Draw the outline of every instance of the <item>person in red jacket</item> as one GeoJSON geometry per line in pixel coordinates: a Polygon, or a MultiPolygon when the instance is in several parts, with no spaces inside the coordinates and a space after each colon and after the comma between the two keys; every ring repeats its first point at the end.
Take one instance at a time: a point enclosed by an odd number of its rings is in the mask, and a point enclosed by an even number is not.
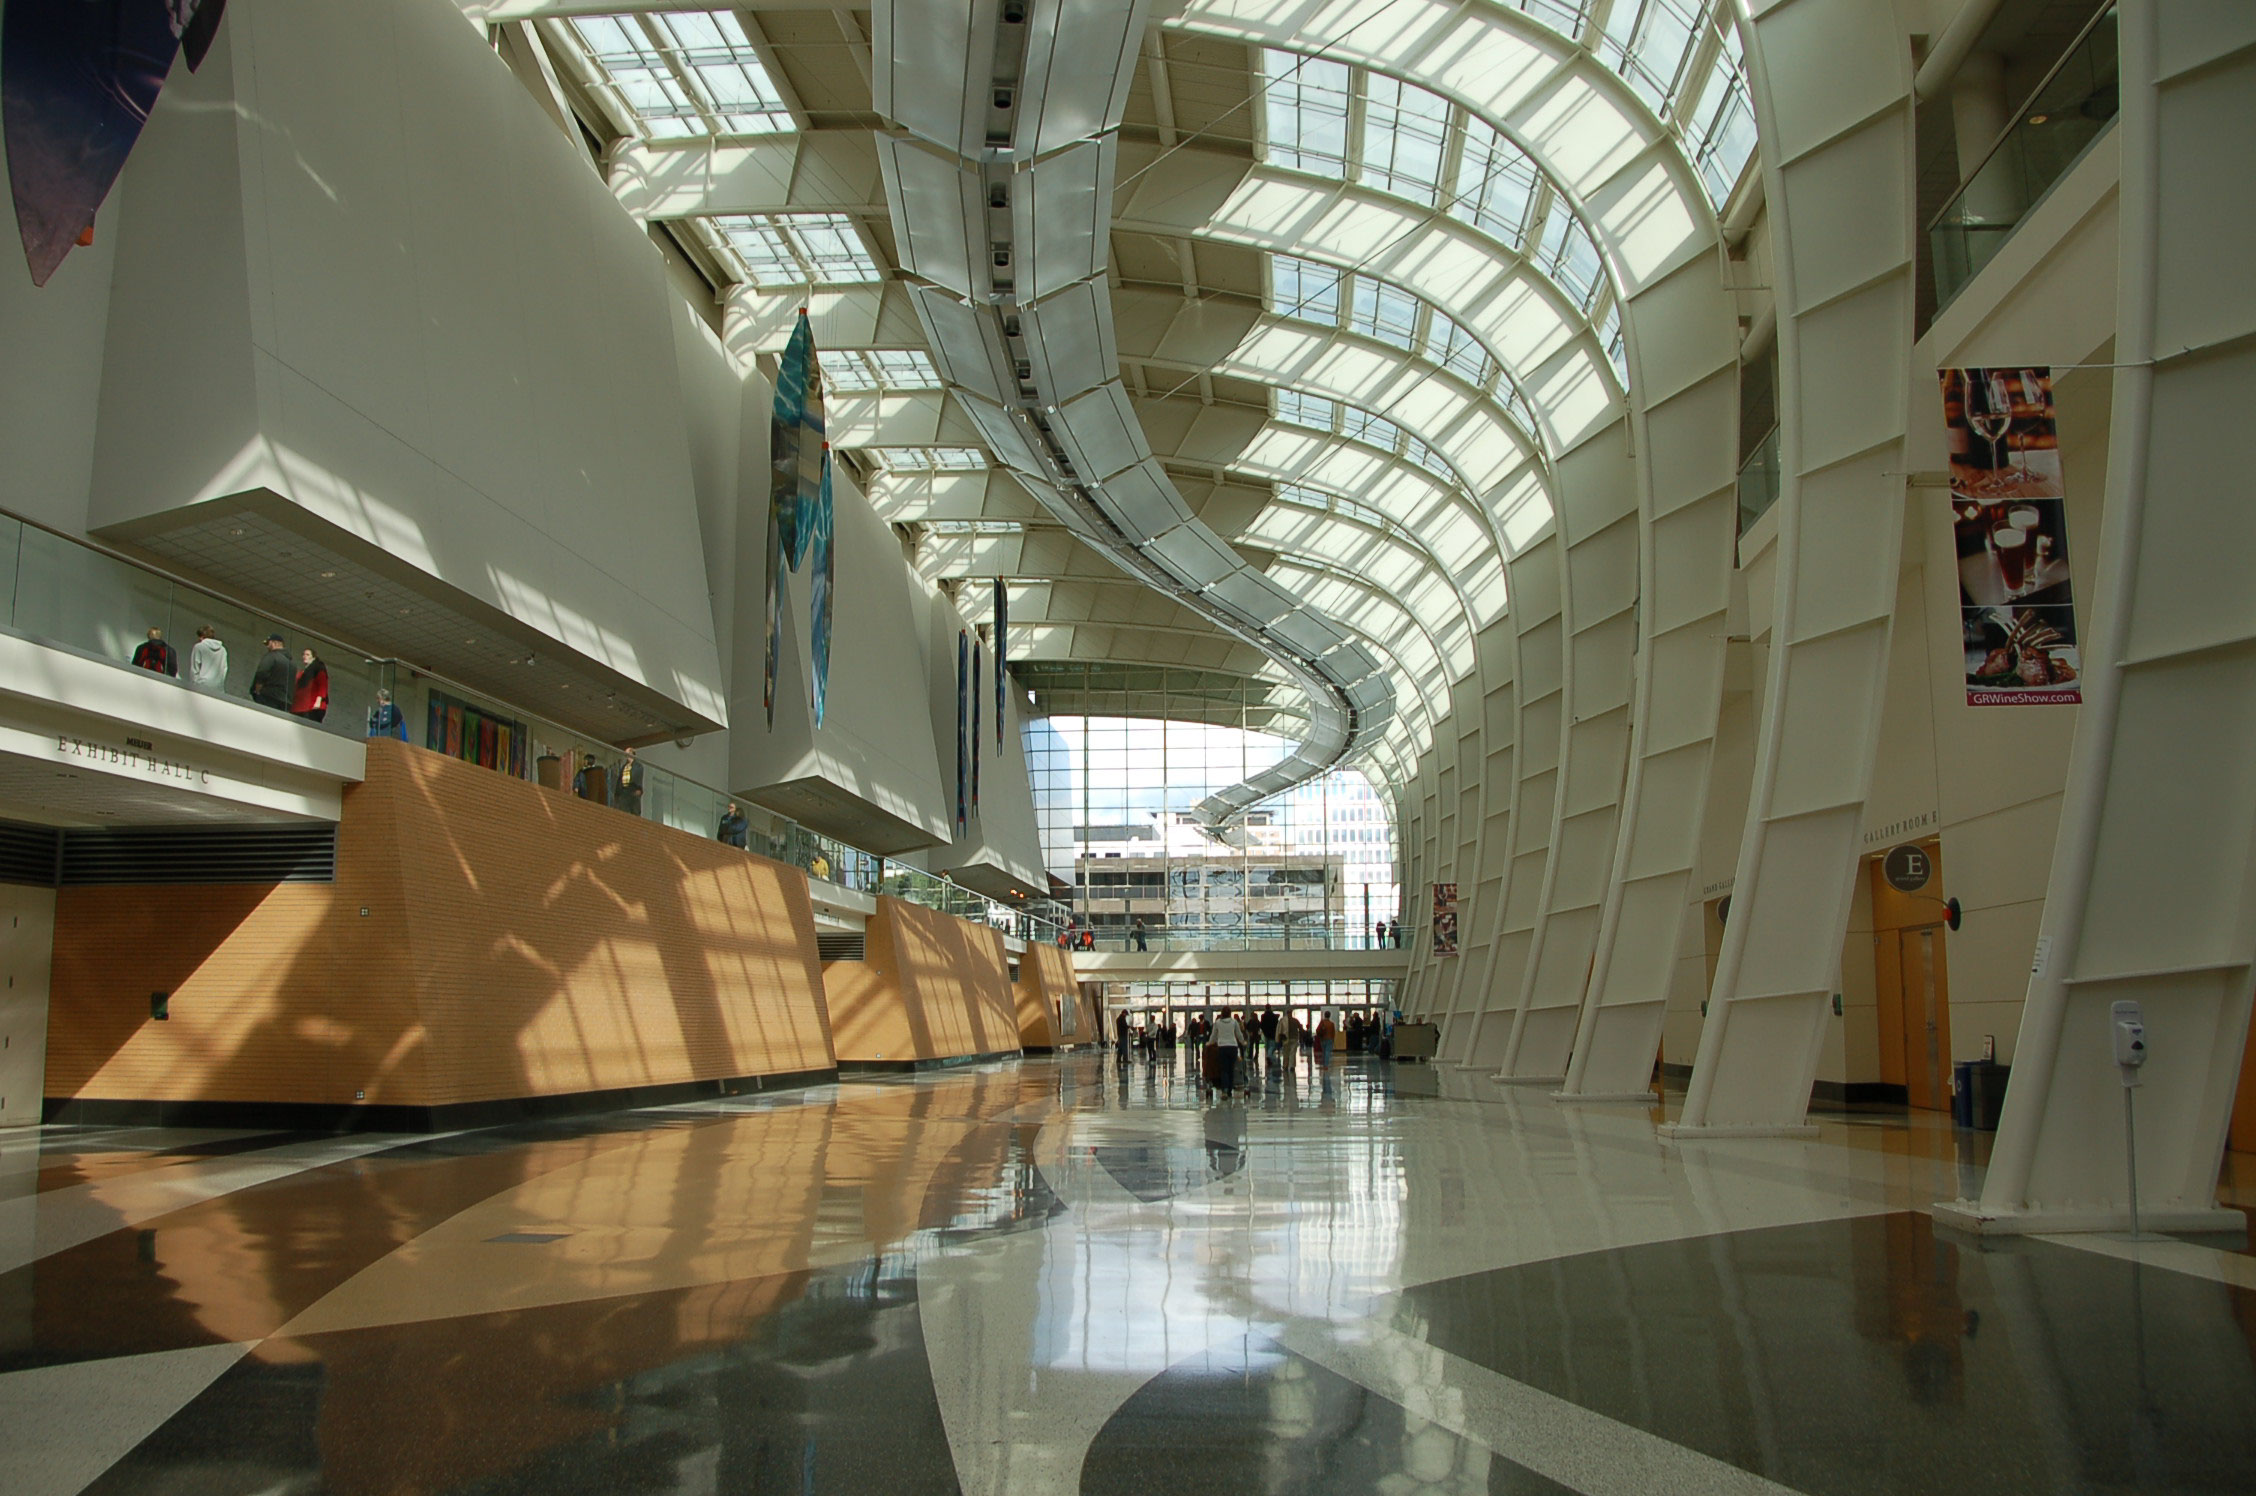
{"type": "Polygon", "coordinates": [[[330,698],[330,681],[326,667],[311,647],[306,647],[301,653],[301,667],[297,675],[291,707],[292,713],[318,723],[325,718],[330,698]]]}

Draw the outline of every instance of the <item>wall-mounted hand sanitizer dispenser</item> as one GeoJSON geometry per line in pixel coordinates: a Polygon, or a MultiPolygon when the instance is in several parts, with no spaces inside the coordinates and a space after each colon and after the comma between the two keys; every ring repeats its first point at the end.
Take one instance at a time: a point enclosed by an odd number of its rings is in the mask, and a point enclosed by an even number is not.
{"type": "Polygon", "coordinates": [[[2141,1003],[2131,1000],[2122,1000],[2111,1004],[2111,1029],[2113,1056],[2125,1087],[2140,1085],[2138,1070],[2145,1062],[2147,1053],[2141,1003]]]}

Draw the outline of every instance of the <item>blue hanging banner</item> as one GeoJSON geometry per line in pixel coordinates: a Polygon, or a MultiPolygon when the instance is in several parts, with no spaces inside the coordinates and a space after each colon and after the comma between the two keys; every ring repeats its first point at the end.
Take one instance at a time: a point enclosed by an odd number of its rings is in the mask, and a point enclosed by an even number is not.
{"type": "Polygon", "coordinates": [[[0,119],[20,236],[34,285],[44,287],[73,247],[90,242],[97,213],[117,179],[155,105],[176,55],[185,46],[191,71],[200,65],[213,42],[225,0],[13,0],[0,9],[0,119]]]}
{"type": "Polygon", "coordinates": [[[832,605],[834,574],[834,523],[831,455],[826,443],[823,453],[818,499],[812,514],[810,609],[813,721],[816,728],[822,727],[825,715],[832,634],[832,605]]]}
{"type": "Polygon", "coordinates": [[[982,702],[981,689],[981,675],[984,645],[974,640],[971,651],[970,696],[971,706],[970,729],[970,809],[975,817],[979,806],[982,757],[980,723],[982,702]]]}
{"type": "Polygon", "coordinates": [[[1007,696],[1007,662],[1008,592],[1006,580],[998,576],[994,581],[993,607],[995,663],[995,735],[998,752],[1004,751],[1007,696]]]}
{"type": "Polygon", "coordinates": [[[955,826],[959,834],[966,828],[968,817],[967,794],[967,761],[968,659],[968,631],[959,629],[956,681],[957,685],[956,709],[956,803],[955,826]]]}
{"type": "Polygon", "coordinates": [[[818,633],[814,691],[818,725],[827,682],[830,543],[829,464],[824,434],[824,407],[822,381],[807,313],[802,309],[779,362],[771,420],[771,491],[768,521],[765,658],[763,698],[768,724],[773,727],[784,575],[799,568],[812,541],[817,547],[818,633]]]}

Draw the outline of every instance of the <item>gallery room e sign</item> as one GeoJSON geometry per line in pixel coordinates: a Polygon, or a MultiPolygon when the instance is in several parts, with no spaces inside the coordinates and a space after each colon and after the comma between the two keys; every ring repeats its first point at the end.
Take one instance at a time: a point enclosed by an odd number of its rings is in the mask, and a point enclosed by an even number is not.
{"type": "Polygon", "coordinates": [[[2070,581],[2068,529],[2050,369],[1945,368],[1940,375],[1950,460],[1949,479],[1960,590],[1967,703],[1978,706],[2075,704],[2081,701],[2079,635],[2070,581]]]}

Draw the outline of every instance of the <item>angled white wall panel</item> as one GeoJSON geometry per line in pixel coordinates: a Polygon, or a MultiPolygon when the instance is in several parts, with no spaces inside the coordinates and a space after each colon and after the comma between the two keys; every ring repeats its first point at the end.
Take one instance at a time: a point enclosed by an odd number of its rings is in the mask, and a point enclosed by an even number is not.
{"type": "Polygon", "coordinates": [[[2250,194],[2217,186],[2250,181],[2256,160],[2246,122],[2256,110],[2256,7],[2127,1],[2121,6],[2121,195],[2116,361],[2100,581],[2083,647],[2085,693],[2004,1116],[1980,1199],[1937,1207],[1937,1220],[1990,1232],[2141,1229],[2167,1232],[2239,1229],[2217,1200],[2217,1179],[2248,1035],[2256,941],[2256,773],[2246,746],[2256,735],[2256,605],[2241,573],[2256,528],[2239,479],[2256,461],[2256,430],[2245,416],[2256,390],[2256,300],[2241,256],[2218,252],[2256,233],[2250,194]],[[2113,1060],[2111,1004],[2141,1004],[2147,1056],[2135,1094],[2122,1087],[2113,1060]],[[2135,1108],[2137,1216],[2130,1207],[2126,1108],[2135,1108]]]}
{"type": "Polygon", "coordinates": [[[1913,287],[1911,60],[1893,7],[1879,0],[1776,0],[1752,20],[1748,47],[1776,257],[1773,275],[1781,369],[1781,487],[1771,645],[1754,780],[1727,928],[1687,1099],[1673,1136],[1792,1132],[1803,1125],[1859,858],[1863,801],[1869,789],[1894,603],[1904,490],[1902,459],[1913,287]]]}

